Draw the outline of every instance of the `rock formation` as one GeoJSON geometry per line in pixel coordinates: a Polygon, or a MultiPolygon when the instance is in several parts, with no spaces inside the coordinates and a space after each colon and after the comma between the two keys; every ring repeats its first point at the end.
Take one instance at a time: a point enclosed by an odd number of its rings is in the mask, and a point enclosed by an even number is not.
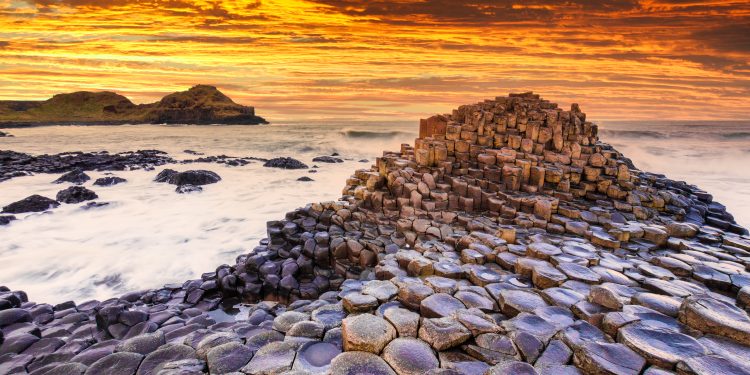
{"type": "Polygon", "coordinates": [[[84,125],[89,124],[124,124],[128,123],[171,124],[233,124],[254,125],[267,123],[263,118],[256,116],[254,108],[237,104],[215,87],[206,85],[197,85],[184,92],[177,92],[166,96],[156,103],[137,105],[124,96],[111,92],[78,92],[56,95],[45,101],[0,101],[0,126],[16,126],[58,124],[84,125]]]}
{"type": "Polygon", "coordinates": [[[268,224],[268,238],[231,265],[222,265],[198,279],[106,300],[54,305],[29,303],[24,292],[7,290],[0,295],[0,322],[5,342],[0,347],[0,372],[107,373],[116,367],[123,374],[219,373],[270,374],[594,374],[750,374],[750,319],[746,311],[750,303],[750,238],[725,209],[697,187],[636,169],[627,158],[597,139],[597,129],[575,105],[567,112],[529,92],[460,107],[452,113],[423,120],[414,146],[403,144],[399,152],[384,152],[372,168],[359,170],[347,181],[340,201],[310,204],[268,224]],[[216,308],[233,306],[243,313],[228,321],[216,308]]]}

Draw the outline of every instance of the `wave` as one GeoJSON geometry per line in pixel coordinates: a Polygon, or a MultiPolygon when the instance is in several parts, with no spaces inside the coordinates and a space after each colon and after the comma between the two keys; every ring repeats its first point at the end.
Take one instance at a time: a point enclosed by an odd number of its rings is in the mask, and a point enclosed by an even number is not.
{"type": "Polygon", "coordinates": [[[656,131],[640,130],[617,130],[599,129],[599,135],[603,135],[607,136],[629,138],[649,138],[664,139],[670,136],[668,134],[656,131]]]}
{"type": "Polygon", "coordinates": [[[399,131],[380,131],[358,130],[351,130],[345,129],[341,131],[340,130],[340,134],[348,138],[364,138],[368,139],[379,138],[390,138],[410,136],[414,136],[416,134],[411,132],[399,131]]]}

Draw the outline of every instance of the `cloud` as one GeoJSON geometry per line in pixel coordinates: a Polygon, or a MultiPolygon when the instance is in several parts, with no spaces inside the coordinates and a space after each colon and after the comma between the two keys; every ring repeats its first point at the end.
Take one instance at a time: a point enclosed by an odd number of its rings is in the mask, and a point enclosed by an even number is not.
{"type": "Polygon", "coordinates": [[[704,45],[707,48],[722,52],[731,52],[750,53],[750,22],[741,22],[733,23],[731,22],[722,26],[712,28],[704,30],[697,30],[692,34],[693,38],[704,45]]]}
{"type": "Polygon", "coordinates": [[[574,0],[562,2],[551,0],[534,0],[524,1],[502,0],[475,0],[470,2],[466,1],[446,0],[426,0],[405,2],[397,0],[316,0],[316,2],[329,6],[342,13],[359,16],[367,16],[382,17],[381,21],[388,22],[394,21],[391,17],[397,20],[451,21],[476,23],[497,22],[532,21],[542,21],[564,15],[555,10],[576,10],[588,12],[607,12],[639,9],[639,2],[635,0],[574,0]]]}

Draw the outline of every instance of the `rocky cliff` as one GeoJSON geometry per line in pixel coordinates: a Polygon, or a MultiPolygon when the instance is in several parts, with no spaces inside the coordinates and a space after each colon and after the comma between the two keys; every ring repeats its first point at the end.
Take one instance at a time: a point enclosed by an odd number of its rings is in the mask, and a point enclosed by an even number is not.
{"type": "Polygon", "coordinates": [[[72,373],[183,374],[240,372],[246,374],[675,374],[750,374],[750,318],[746,312],[750,303],[750,236],[710,194],[692,185],[636,169],[624,155],[598,139],[597,128],[575,104],[567,112],[529,92],[460,107],[452,113],[423,120],[415,145],[404,144],[399,151],[384,153],[371,168],[356,171],[347,181],[340,201],[310,204],[268,224],[268,236],[250,252],[193,280],[148,291],[138,291],[105,301],[52,305],[31,303],[24,292],[6,290],[0,297],[0,324],[6,339],[0,348],[0,368],[9,372],[72,373]],[[230,319],[215,309],[231,305],[243,312],[230,319]]]}
{"type": "Polygon", "coordinates": [[[120,124],[129,123],[174,124],[245,124],[250,125],[267,123],[264,119],[255,115],[254,108],[237,104],[213,86],[197,85],[186,91],[168,95],[158,102],[149,104],[137,105],[124,96],[109,92],[78,92],[66,94],[59,94],[46,101],[0,101],[0,125],[5,126],[42,125],[47,124],[120,124]]]}

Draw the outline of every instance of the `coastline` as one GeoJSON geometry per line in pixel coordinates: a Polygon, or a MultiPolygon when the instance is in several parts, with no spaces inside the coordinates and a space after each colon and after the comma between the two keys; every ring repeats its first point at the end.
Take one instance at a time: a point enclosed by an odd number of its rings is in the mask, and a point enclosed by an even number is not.
{"type": "MultiPolygon", "coordinates": [[[[391,373],[414,363],[428,373],[438,367],[499,374],[511,368],[520,371],[598,371],[614,364],[600,361],[602,342],[615,352],[616,367],[639,371],[662,363],[637,348],[660,343],[648,333],[659,324],[677,328],[669,331],[670,339],[685,342],[694,355],[679,353],[673,366],[697,367],[711,359],[703,345],[730,346],[718,339],[688,341],[686,329],[732,338],[746,347],[750,333],[740,327],[738,335],[724,322],[709,328],[704,323],[712,318],[699,305],[712,305],[722,318],[744,322],[743,311],[727,301],[741,304],[750,282],[744,270],[725,275],[720,269],[747,262],[740,258],[750,251],[750,240],[712,196],[696,187],[632,168],[622,154],[597,139],[597,131],[577,108],[561,112],[532,94],[509,97],[502,105],[531,104],[558,114],[520,130],[519,123],[484,122],[492,111],[481,104],[461,107],[440,132],[425,135],[396,152],[384,152],[371,169],[358,169],[347,182],[342,199],[336,202],[312,203],[268,224],[268,236],[248,254],[184,284],[126,294],[118,299],[43,307],[29,304],[24,292],[5,292],[2,298],[17,309],[19,329],[49,328],[73,313],[82,320],[68,338],[75,339],[95,329],[96,342],[117,341],[95,356],[84,349],[65,358],[72,363],[43,362],[39,365],[94,373],[116,360],[144,373],[191,368],[198,372],[223,366],[250,374],[288,371],[350,373],[357,363],[372,373],[391,373]],[[239,307],[243,302],[248,320],[220,322],[216,310],[220,305],[239,307]],[[535,368],[528,362],[539,362],[552,347],[568,348],[568,358],[535,368]],[[147,338],[157,344],[149,353],[133,352],[130,345],[147,338]],[[520,342],[536,344],[536,361],[524,361],[532,356],[520,342]],[[515,353],[503,353],[497,343],[508,339],[515,353]],[[384,333],[369,333],[368,327],[382,327],[384,333]],[[619,314],[638,318],[619,322],[619,314]],[[494,144],[502,127],[502,145],[494,144]],[[486,115],[478,120],[469,120],[477,112],[486,115]],[[612,343],[619,334],[629,338],[612,343]],[[163,361],[165,352],[177,353],[163,361]]],[[[726,368],[743,367],[724,357],[726,368]]]]}

